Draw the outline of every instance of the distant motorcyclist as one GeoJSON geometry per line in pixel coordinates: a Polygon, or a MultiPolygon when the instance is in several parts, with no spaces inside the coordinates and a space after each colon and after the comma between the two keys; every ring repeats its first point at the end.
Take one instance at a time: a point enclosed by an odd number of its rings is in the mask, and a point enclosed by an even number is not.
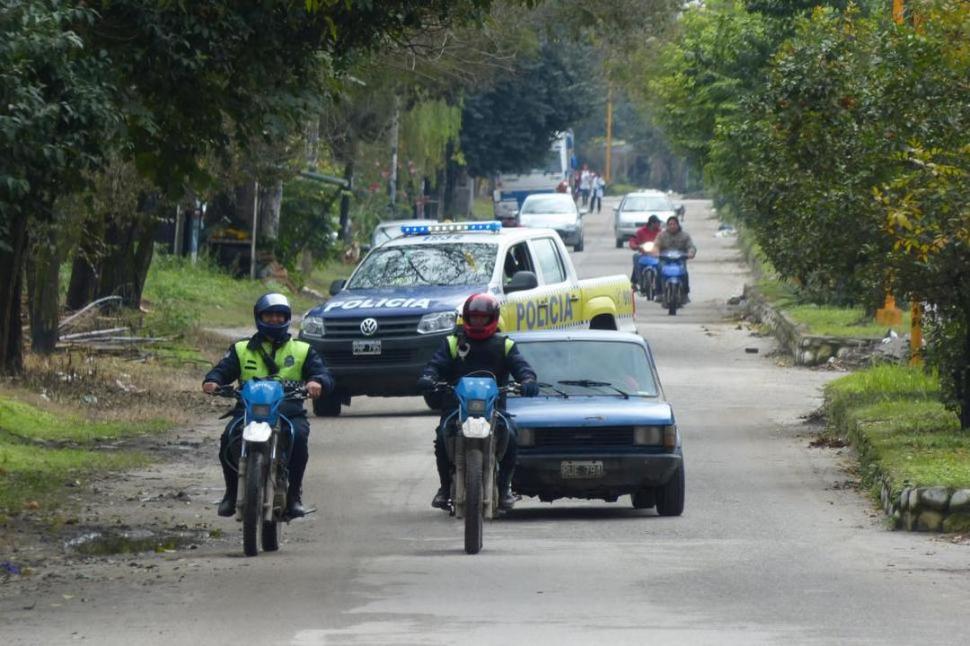
{"type": "MultiPolygon", "coordinates": [[[[447,337],[426,366],[418,382],[418,390],[424,393],[430,392],[437,382],[444,381],[454,385],[463,377],[478,371],[486,371],[494,375],[497,383],[501,387],[507,383],[510,375],[522,385],[522,394],[529,397],[537,395],[539,390],[535,373],[511,339],[497,333],[500,305],[492,295],[482,293],[470,296],[464,304],[462,314],[463,327],[456,333],[447,337]]],[[[433,499],[432,506],[441,509],[448,509],[451,490],[452,471],[445,444],[446,418],[458,407],[455,399],[451,396],[443,405],[434,445],[440,487],[433,499]]],[[[500,442],[504,439],[500,434],[508,434],[507,450],[499,460],[499,508],[507,510],[514,505],[515,500],[511,492],[511,484],[516,458],[516,441],[514,428],[505,428],[504,423],[496,432],[500,442]]]]}
{"type": "MultiPolygon", "coordinates": [[[[665,230],[658,235],[651,254],[659,256],[668,251],[678,251],[686,255],[687,259],[694,259],[697,250],[689,234],[681,227],[679,219],[675,216],[667,218],[665,230]]],[[[690,293],[689,275],[686,271],[686,262],[685,265],[684,286],[686,295],[690,293]]]]}
{"type": "Polygon", "coordinates": [[[639,268],[639,258],[643,252],[640,250],[640,246],[648,242],[654,242],[661,231],[661,219],[656,215],[651,215],[645,225],[637,229],[633,237],[629,239],[628,246],[635,251],[633,258],[633,269],[631,275],[631,285],[635,291],[637,287],[639,268]]]}
{"type": "MultiPolygon", "coordinates": [[[[259,298],[253,309],[257,333],[230,346],[223,358],[204,378],[203,391],[212,395],[219,387],[239,380],[240,386],[254,377],[277,377],[283,380],[304,382],[309,395],[314,399],[334,389],[334,381],[321,356],[307,343],[292,339],[288,331],[292,310],[286,297],[278,293],[268,293],[259,298]]],[[[289,458],[289,485],[287,514],[291,517],[303,517],[306,512],[302,505],[302,482],[308,459],[309,424],[301,401],[287,401],[282,404],[280,411],[293,425],[294,439],[289,458]]],[[[232,412],[232,417],[220,439],[220,458],[227,490],[218,508],[219,516],[231,516],[235,513],[238,481],[237,471],[238,455],[231,455],[233,446],[238,446],[242,426],[239,422],[245,412],[241,402],[232,412]]]]}

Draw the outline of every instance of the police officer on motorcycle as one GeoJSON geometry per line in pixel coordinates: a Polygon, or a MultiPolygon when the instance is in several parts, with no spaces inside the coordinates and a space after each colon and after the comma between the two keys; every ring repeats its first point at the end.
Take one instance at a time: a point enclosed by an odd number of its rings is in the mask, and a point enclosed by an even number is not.
{"type": "MultiPolygon", "coordinates": [[[[292,310],[286,297],[278,293],[268,293],[259,298],[253,309],[257,333],[232,345],[221,360],[204,378],[203,391],[212,395],[220,387],[238,380],[241,385],[253,378],[275,377],[282,380],[304,382],[309,396],[315,398],[334,389],[334,381],[322,358],[309,344],[292,338],[288,331],[292,310]]],[[[302,504],[302,482],[308,459],[309,423],[301,401],[286,401],[279,411],[293,424],[294,440],[289,459],[289,482],[287,515],[292,518],[304,516],[306,512],[302,504]]],[[[218,515],[227,517],[235,514],[238,479],[237,475],[238,451],[244,410],[241,403],[230,413],[232,417],[220,439],[220,457],[227,491],[218,507],[218,515]]]]}
{"type": "MultiPolygon", "coordinates": [[[[512,340],[497,333],[500,305],[492,295],[483,293],[470,296],[463,305],[461,330],[445,339],[423,371],[418,381],[418,388],[423,394],[432,391],[438,381],[454,384],[463,377],[475,372],[485,371],[493,374],[499,387],[506,385],[510,375],[522,385],[522,395],[531,397],[538,395],[539,389],[535,372],[520,353],[512,340]]],[[[453,397],[444,403],[434,445],[440,487],[432,502],[434,508],[449,509],[452,473],[445,443],[445,420],[458,406],[453,397]]],[[[504,424],[495,431],[500,444],[504,442],[503,433],[508,436],[506,452],[500,457],[498,478],[500,510],[511,509],[515,501],[511,491],[511,484],[516,458],[515,428],[505,428],[504,424]]]]}

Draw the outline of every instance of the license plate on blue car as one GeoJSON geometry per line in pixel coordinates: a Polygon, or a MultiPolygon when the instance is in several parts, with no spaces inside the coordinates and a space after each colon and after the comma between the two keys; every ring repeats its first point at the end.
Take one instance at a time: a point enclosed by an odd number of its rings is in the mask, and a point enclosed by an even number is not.
{"type": "Polygon", "coordinates": [[[599,478],[604,475],[603,461],[561,461],[561,478],[566,479],[590,479],[599,478]]]}

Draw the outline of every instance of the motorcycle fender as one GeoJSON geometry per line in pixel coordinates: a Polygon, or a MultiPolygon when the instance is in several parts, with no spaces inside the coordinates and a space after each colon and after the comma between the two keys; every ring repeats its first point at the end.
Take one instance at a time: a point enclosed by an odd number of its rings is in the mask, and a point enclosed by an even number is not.
{"type": "Polygon", "coordinates": [[[475,439],[483,439],[488,437],[491,432],[491,425],[489,419],[482,417],[468,417],[462,424],[462,433],[464,437],[475,439]]]}
{"type": "Polygon", "coordinates": [[[272,433],[272,428],[267,422],[250,422],[245,427],[243,431],[243,439],[247,442],[251,442],[260,443],[268,441],[272,433]]]}

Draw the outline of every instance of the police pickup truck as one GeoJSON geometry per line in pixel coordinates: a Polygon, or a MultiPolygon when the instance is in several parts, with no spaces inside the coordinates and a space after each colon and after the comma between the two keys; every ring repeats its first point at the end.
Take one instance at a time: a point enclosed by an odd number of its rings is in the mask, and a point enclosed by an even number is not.
{"type": "Polygon", "coordinates": [[[461,222],[403,226],[404,236],[386,242],[370,251],[346,281],[334,281],[329,300],[306,313],[299,337],[321,352],[337,381],[337,392],[314,401],[314,412],[321,416],[335,416],[355,395],[384,396],[414,396],[420,371],[447,335],[455,330],[462,304],[472,293],[489,292],[502,303],[499,327],[504,332],[580,328],[634,331],[634,301],[627,275],[579,280],[565,247],[554,229],[503,228],[499,222],[461,222]]]}

